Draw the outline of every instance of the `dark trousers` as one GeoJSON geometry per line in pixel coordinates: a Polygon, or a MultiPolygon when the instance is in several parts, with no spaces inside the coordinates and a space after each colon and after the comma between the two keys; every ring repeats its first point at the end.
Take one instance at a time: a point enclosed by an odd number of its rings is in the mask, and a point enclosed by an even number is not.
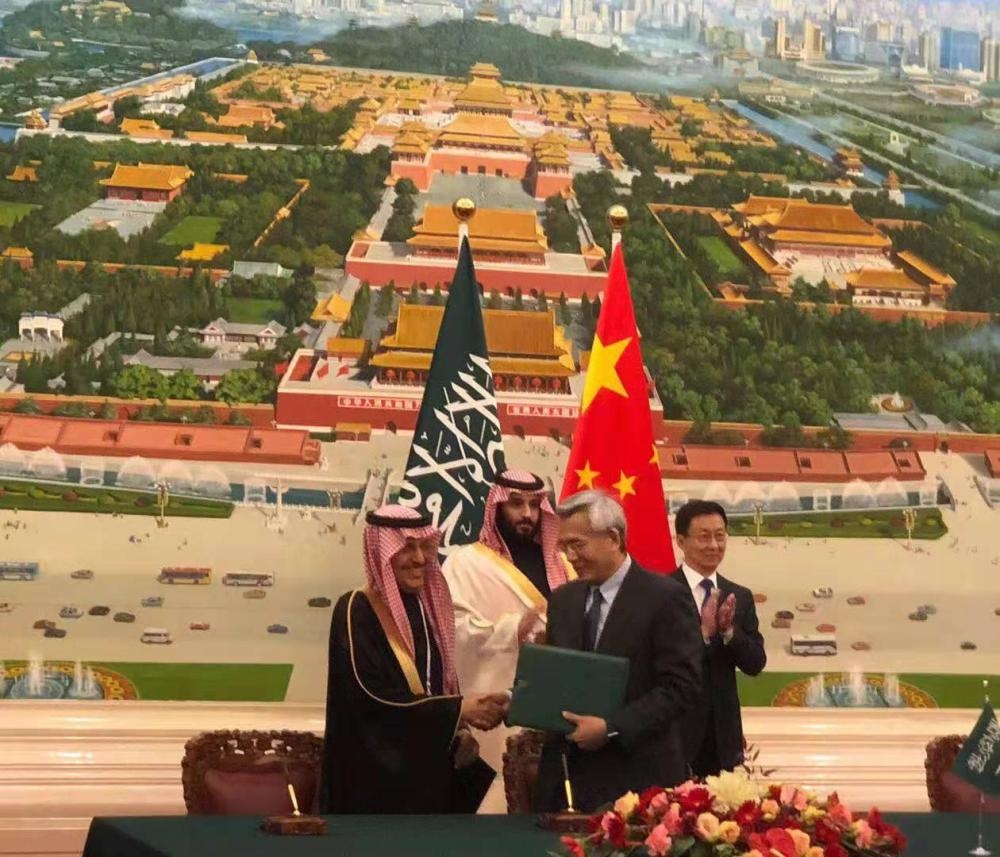
{"type": "Polygon", "coordinates": [[[721,771],[721,766],[717,746],[714,721],[710,717],[703,736],[702,741],[690,764],[693,776],[699,778],[718,775],[721,771]]]}

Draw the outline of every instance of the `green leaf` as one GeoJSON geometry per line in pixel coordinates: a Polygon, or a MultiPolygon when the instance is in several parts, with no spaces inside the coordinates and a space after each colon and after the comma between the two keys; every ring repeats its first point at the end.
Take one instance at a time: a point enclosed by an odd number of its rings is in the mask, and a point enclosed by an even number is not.
{"type": "Polygon", "coordinates": [[[693,836],[686,836],[673,839],[672,845],[669,853],[671,857],[681,857],[691,851],[696,841],[693,836]]]}

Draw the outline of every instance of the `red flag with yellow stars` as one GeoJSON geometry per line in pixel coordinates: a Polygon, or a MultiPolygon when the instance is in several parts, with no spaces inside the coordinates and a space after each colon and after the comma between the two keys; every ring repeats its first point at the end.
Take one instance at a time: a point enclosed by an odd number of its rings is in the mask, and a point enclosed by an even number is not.
{"type": "Polygon", "coordinates": [[[618,499],[625,511],[628,525],[627,544],[630,554],[645,569],[671,573],[676,567],[658,460],[653,437],[648,383],[642,360],[638,331],[620,243],[612,253],[611,265],[586,376],[580,410],[561,493],[563,499],[581,490],[599,489],[618,499]]]}

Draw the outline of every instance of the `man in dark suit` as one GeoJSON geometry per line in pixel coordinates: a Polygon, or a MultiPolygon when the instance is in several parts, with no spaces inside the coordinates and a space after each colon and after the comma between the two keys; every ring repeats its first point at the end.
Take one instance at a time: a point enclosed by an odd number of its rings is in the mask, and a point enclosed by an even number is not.
{"type": "Polygon", "coordinates": [[[739,669],[748,676],[757,676],[765,668],[766,656],[751,591],[719,575],[717,571],[724,557],[727,543],[727,518],[724,508],[714,501],[694,500],[681,507],[675,516],[675,531],[678,543],[684,554],[684,561],[671,577],[683,585],[700,616],[703,643],[701,704],[685,719],[683,730],[688,760],[694,776],[702,777],[733,769],[744,761],[744,743],[735,669],[739,669]]]}
{"type": "Polygon", "coordinates": [[[576,728],[566,736],[549,735],[543,750],[535,796],[536,807],[544,811],[565,810],[563,759],[565,755],[577,809],[588,813],[629,791],[640,791],[652,785],[673,786],[686,779],[687,770],[680,730],[681,719],[700,699],[699,672],[702,645],[696,611],[686,590],[675,578],[648,573],[631,560],[626,550],[626,518],[620,505],[609,496],[594,490],[573,495],[556,510],[560,520],[559,544],[580,578],[553,591],[548,605],[547,641],[551,645],[624,657],[630,662],[625,704],[608,719],[568,710],[563,716],[576,728]]]}

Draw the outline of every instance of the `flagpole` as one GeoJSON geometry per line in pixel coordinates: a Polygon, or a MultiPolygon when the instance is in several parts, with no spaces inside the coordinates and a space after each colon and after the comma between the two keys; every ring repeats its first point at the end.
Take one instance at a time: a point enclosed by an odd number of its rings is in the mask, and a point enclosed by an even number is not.
{"type": "Polygon", "coordinates": [[[455,200],[452,206],[452,211],[459,223],[458,231],[459,243],[460,245],[463,238],[468,238],[469,232],[469,222],[476,212],[476,204],[471,198],[463,197],[455,200]]]}
{"type": "Polygon", "coordinates": [[[627,209],[623,205],[617,204],[609,207],[606,215],[608,223],[611,229],[611,247],[612,253],[622,240],[622,231],[629,221],[629,214],[627,209]]]}
{"type": "MultiPolygon", "coordinates": [[[[985,792],[980,788],[980,796],[977,817],[977,846],[968,853],[973,857],[991,857],[991,852],[983,846],[983,820],[985,800],[985,792]]],[[[990,705],[989,687],[989,683],[987,679],[982,681],[984,693],[984,706],[990,705]]]]}

